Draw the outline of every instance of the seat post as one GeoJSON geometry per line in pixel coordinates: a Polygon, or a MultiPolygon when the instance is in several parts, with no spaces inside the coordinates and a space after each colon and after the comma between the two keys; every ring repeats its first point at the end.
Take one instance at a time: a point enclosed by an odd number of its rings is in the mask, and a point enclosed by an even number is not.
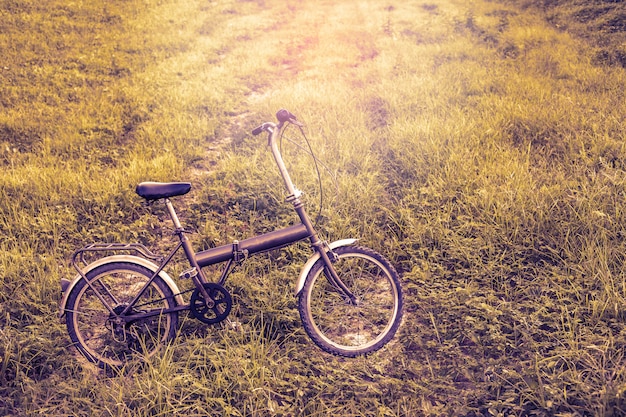
{"type": "Polygon", "coordinates": [[[184,229],[181,224],[177,214],[169,198],[165,198],[165,202],[170,216],[176,229],[175,234],[180,238],[180,245],[183,249],[192,268],[189,272],[194,283],[206,300],[211,299],[204,286],[208,281],[196,260],[196,256],[194,251],[184,229]]]}
{"type": "Polygon", "coordinates": [[[173,206],[173,205],[170,200],[171,199],[166,198],[165,201],[166,206],[168,210],[170,216],[173,222],[177,232],[182,231],[183,231],[183,228],[173,206]]]}

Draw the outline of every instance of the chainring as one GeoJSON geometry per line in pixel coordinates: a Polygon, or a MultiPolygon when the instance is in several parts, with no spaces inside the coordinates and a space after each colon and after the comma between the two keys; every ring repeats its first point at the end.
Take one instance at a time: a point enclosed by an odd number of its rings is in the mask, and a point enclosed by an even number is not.
{"type": "Polygon", "coordinates": [[[232,298],[229,292],[222,286],[216,283],[205,283],[204,288],[210,298],[208,304],[199,289],[195,289],[191,296],[190,305],[190,310],[195,318],[207,324],[213,324],[218,323],[226,319],[230,312],[232,307],[232,298]]]}

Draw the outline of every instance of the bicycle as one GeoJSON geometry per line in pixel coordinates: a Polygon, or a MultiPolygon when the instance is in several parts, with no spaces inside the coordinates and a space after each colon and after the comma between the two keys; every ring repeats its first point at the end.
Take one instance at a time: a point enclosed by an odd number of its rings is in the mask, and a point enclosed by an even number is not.
{"type": "Polygon", "coordinates": [[[357,239],[344,239],[328,243],[320,240],[300,198],[302,194],[293,184],[276,141],[288,124],[302,125],[290,111],[282,109],[276,113],[278,124],[267,122],[251,131],[255,136],[264,132],[268,133],[268,143],[289,195],[286,200],[292,204],[300,222],[293,226],[201,251],[195,252],[172,204],[172,199],[188,193],[192,188],[189,182],[143,182],[136,187],[136,193],[148,202],[164,201],[169,216],[174,225],[178,243],[165,257],[157,256],[140,243],[92,244],[79,249],[72,255],[71,263],[78,272],[73,281],[62,280],[63,297],[60,303],[60,319],[64,318],[72,344],[90,361],[104,368],[120,368],[131,359],[150,357],[176,336],[179,312],[189,311],[194,318],[206,324],[217,324],[227,319],[232,307],[232,297],[224,285],[233,266],[252,255],[283,247],[308,239],[314,253],[303,266],[296,283],[295,294],[298,299],[297,307],[306,333],[322,350],[335,355],[354,357],[378,350],[392,339],[401,322],[403,297],[398,273],[382,255],[368,248],[356,245],[357,239]],[[179,276],[193,281],[193,291],[187,303],[175,282],[164,269],[181,248],[190,266],[179,276]],[[218,282],[209,282],[201,268],[217,264],[225,264],[218,282]],[[85,255],[96,252],[115,252],[89,263],[85,259],[85,255]]]}

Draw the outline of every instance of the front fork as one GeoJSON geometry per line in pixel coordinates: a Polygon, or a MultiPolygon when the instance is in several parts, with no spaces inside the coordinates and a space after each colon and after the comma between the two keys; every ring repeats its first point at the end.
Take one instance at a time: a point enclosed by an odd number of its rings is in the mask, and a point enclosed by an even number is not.
{"type": "Polygon", "coordinates": [[[345,285],[337,273],[334,267],[334,263],[340,258],[330,249],[326,243],[321,243],[320,247],[317,249],[321,259],[324,263],[324,267],[325,275],[330,285],[334,287],[343,297],[345,301],[353,305],[357,305],[358,301],[356,297],[345,285]]]}
{"type": "Polygon", "coordinates": [[[346,301],[354,305],[358,304],[357,298],[345,285],[337,273],[334,267],[334,263],[338,260],[338,256],[332,250],[327,243],[320,240],[306,212],[304,206],[299,197],[299,192],[294,189],[295,194],[286,199],[292,202],[295,210],[301,221],[305,226],[309,232],[311,245],[318,254],[320,258],[324,263],[324,267],[325,275],[330,285],[337,289],[342,295],[346,301]]]}

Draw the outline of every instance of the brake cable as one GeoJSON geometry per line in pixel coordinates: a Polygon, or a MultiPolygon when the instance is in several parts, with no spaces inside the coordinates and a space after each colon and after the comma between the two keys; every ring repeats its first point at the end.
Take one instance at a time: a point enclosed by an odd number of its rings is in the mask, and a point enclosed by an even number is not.
{"type": "Polygon", "coordinates": [[[280,141],[280,149],[282,154],[282,141],[283,137],[288,141],[301,150],[312,157],[314,164],[320,191],[319,211],[316,217],[314,226],[316,227],[322,216],[322,212],[324,200],[324,195],[319,164],[328,172],[332,179],[336,189],[338,189],[338,184],[336,179],[329,167],[320,160],[315,154],[308,138],[301,124],[295,124],[298,128],[307,146],[306,148],[299,143],[285,135],[286,128],[281,132],[280,141]]]}

